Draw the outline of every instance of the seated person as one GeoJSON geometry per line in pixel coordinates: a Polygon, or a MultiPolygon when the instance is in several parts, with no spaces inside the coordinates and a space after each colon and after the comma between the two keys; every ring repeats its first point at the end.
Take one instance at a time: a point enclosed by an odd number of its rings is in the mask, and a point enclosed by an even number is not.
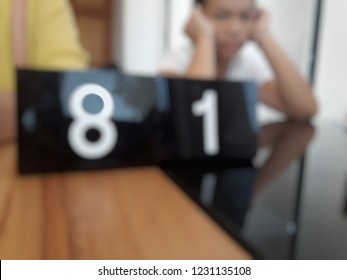
{"type": "Polygon", "coordinates": [[[289,118],[299,121],[307,121],[316,114],[317,106],[310,86],[301,76],[274,39],[269,29],[269,17],[266,11],[257,9],[253,0],[199,0],[200,4],[195,5],[185,30],[192,42],[192,46],[167,54],[164,58],[160,67],[160,72],[166,77],[182,77],[196,79],[213,79],[251,81],[258,83],[260,90],[260,101],[286,114],[289,118]]]}
{"type": "Polygon", "coordinates": [[[72,10],[68,0],[0,0],[0,7],[0,110],[1,114],[0,121],[0,143],[6,141],[13,140],[15,136],[15,67],[20,67],[38,69],[56,70],[73,69],[77,70],[86,68],[88,64],[88,55],[82,48],[79,42],[79,35],[75,23],[72,10]]]}

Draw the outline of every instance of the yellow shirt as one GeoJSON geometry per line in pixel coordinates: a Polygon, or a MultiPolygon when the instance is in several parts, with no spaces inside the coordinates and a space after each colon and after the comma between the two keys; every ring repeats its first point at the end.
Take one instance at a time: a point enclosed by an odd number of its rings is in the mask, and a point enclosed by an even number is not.
{"type": "MultiPolygon", "coordinates": [[[[88,56],[79,43],[79,36],[71,7],[67,0],[26,0],[27,16],[27,25],[24,27],[27,34],[27,44],[26,48],[27,56],[27,68],[54,70],[74,69],[78,70],[87,67],[88,61],[88,56]]],[[[11,92],[15,90],[15,72],[13,59],[12,42],[12,0],[0,0],[0,91],[11,92]]]]}

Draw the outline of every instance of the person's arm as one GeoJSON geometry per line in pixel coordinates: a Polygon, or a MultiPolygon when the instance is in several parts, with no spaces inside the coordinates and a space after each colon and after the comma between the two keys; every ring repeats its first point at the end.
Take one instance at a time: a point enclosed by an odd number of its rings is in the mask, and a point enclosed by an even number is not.
{"type": "MultiPolygon", "coordinates": [[[[43,0],[35,2],[28,7],[35,16],[34,20],[29,20],[28,33],[28,56],[26,64],[27,68],[50,69],[60,70],[75,69],[85,69],[88,65],[88,56],[81,46],[79,39],[79,34],[70,4],[67,0],[54,0],[50,1],[43,0]]],[[[0,93],[0,143],[15,140],[16,136],[15,94],[6,94],[0,93]]]]}
{"type": "Polygon", "coordinates": [[[213,28],[207,17],[205,16],[203,11],[201,5],[196,5],[193,10],[191,17],[186,27],[186,33],[191,39],[194,45],[194,53],[190,64],[184,76],[187,78],[212,79],[215,79],[217,75],[216,48],[216,46],[213,28]]]}
{"type": "MultiPolygon", "coordinates": [[[[213,28],[208,19],[204,14],[201,5],[196,5],[193,10],[189,20],[186,26],[185,31],[192,41],[194,45],[194,51],[192,59],[189,64],[186,71],[181,75],[186,78],[196,79],[207,79],[211,80],[216,78],[217,71],[216,54],[216,50],[214,33],[213,28]]],[[[167,77],[176,77],[180,75],[171,71],[162,71],[161,74],[167,77]]]]}
{"type": "Polygon", "coordinates": [[[42,69],[67,70],[82,70],[88,67],[89,57],[83,48],[80,42],[80,36],[79,32],[70,2],[66,0],[53,0],[51,1],[42,0],[36,1],[35,12],[35,21],[31,22],[30,29],[32,32],[29,43],[29,66],[32,67],[42,69]]]}
{"type": "Polygon", "coordinates": [[[211,80],[216,79],[217,75],[217,68],[215,54],[215,45],[213,35],[207,34],[206,35],[202,35],[197,38],[195,42],[195,49],[193,57],[191,62],[184,76],[187,78],[194,78],[211,80]]]}
{"type": "Polygon", "coordinates": [[[5,142],[13,141],[16,137],[16,128],[15,105],[15,101],[14,94],[0,93],[0,110],[1,114],[0,119],[0,144],[7,143],[5,142]]]}
{"type": "Polygon", "coordinates": [[[253,32],[253,39],[256,41],[263,51],[271,65],[274,71],[276,79],[275,80],[264,84],[261,88],[261,94],[260,98],[262,102],[274,108],[287,114],[289,118],[299,121],[306,121],[315,115],[317,111],[317,105],[311,87],[301,76],[293,64],[282,50],[275,40],[272,36],[268,28],[268,15],[263,11],[258,11],[253,32]]]}

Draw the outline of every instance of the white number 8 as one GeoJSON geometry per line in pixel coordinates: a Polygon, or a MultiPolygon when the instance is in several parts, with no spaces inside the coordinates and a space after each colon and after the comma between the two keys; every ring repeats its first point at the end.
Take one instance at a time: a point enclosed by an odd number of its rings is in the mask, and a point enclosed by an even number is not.
{"type": "Polygon", "coordinates": [[[73,151],[79,156],[85,159],[92,160],[100,159],[108,155],[116,146],[118,139],[118,131],[116,126],[111,120],[114,113],[114,104],[111,94],[104,88],[95,84],[86,84],[75,89],[71,95],[69,105],[69,110],[74,120],[68,130],[68,141],[73,151]],[[84,99],[90,95],[95,95],[101,98],[103,102],[103,108],[98,114],[90,114],[84,109],[83,104],[84,99]],[[86,136],[87,131],[91,129],[96,129],[101,134],[98,140],[94,142],[89,141],[86,136]]]}

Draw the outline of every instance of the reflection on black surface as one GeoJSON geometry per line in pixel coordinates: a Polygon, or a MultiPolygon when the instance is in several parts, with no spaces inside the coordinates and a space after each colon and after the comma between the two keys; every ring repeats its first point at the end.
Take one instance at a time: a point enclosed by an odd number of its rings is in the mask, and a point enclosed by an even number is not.
{"type": "Polygon", "coordinates": [[[192,166],[173,165],[162,167],[169,176],[180,186],[202,207],[241,243],[259,258],[273,258],[284,259],[291,258],[291,248],[296,245],[292,235],[296,235],[297,223],[295,216],[295,211],[299,178],[299,172],[295,172],[297,177],[292,187],[292,197],[288,197],[292,206],[292,214],[288,221],[278,222],[285,224],[282,232],[283,225],[276,228],[276,222],[266,225],[266,219],[257,221],[253,222],[251,213],[252,205],[263,199],[263,194],[270,185],[292,164],[299,162],[314,134],[314,130],[310,125],[290,123],[280,123],[264,126],[259,136],[259,148],[260,158],[256,158],[253,162],[233,163],[222,162],[211,165],[198,163],[192,166]],[[259,228],[265,226],[274,227],[267,229],[268,238],[282,238],[283,242],[266,243],[260,236],[259,228]],[[265,159],[261,158],[261,151],[264,147],[268,153],[265,159]]]}

